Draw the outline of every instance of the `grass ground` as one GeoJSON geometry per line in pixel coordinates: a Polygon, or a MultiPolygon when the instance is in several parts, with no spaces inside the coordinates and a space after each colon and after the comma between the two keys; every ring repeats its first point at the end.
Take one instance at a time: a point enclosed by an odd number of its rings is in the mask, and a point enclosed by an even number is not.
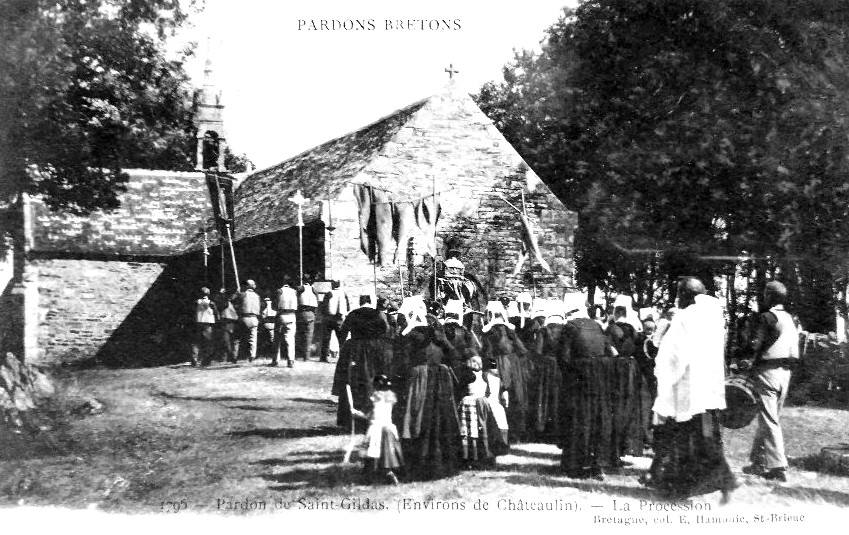
{"type": "MultiPolygon", "coordinates": [[[[253,365],[218,365],[200,369],[182,366],[124,370],[104,369],[64,372],[58,379],[63,420],[48,440],[0,449],[0,505],[55,505],[129,513],[156,513],[175,510],[245,514],[242,505],[265,501],[269,509],[276,502],[296,508],[343,506],[370,508],[382,504],[392,508],[430,500],[458,503],[484,498],[493,503],[502,498],[581,504],[613,499],[632,502],[660,500],[655,493],[640,486],[636,480],[651,460],[639,457],[621,474],[607,476],[603,482],[573,480],[556,473],[559,449],[545,444],[518,445],[491,470],[468,472],[440,481],[368,486],[361,480],[359,463],[341,464],[344,448],[350,437],[335,430],[335,399],[329,393],[333,365],[299,362],[294,370],[253,365]],[[67,410],[89,396],[106,405],[103,414],[82,416],[67,410]]],[[[849,411],[831,408],[790,407],[783,418],[791,466],[788,483],[780,484],[741,474],[754,428],[725,432],[728,459],[743,484],[733,500],[755,510],[760,507],[793,511],[800,505],[818,504],[841,508],[849,506],[849,478],[818,472],[818,453],[822,447],[849,441],[849,411]]],[[[695,499],[717,508],[718,493],[695,499]]]]}

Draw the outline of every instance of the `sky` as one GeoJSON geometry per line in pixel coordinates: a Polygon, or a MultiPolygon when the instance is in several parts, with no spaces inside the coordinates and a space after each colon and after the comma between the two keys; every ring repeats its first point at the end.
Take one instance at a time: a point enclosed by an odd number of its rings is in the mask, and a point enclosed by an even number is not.
{"type": "Polygon", "coordinates": [[[206,10],[192,17],[192,25],[181,38],[199,42],[198,54],[188,69],[198,87],[202,84],[208,37],[215,82],[222,91],[228,143],[234,152],[247,154],[258,168],[268,167],[326,141],[358,129],[409,104],[438,92],[449,81],[445,68],[453,63],[457,83],[472,94],[486,81],[501,79],[501,67],[512,59],[514,49],[538,49],[546,28],[558,20],[564,6],[576,4],[576,0],[531,0],[502,2],[475,0],[388,1],[384,0],[206,0],[206,10]],[[350,25],[360,21],[366,29],[333,29],[333,20],[350,25]],[[412,28],[398,29],[398,21],[412,21],[412,28]],[[322,29],[321,20],[327,21],[327,29],[322,29]]]}

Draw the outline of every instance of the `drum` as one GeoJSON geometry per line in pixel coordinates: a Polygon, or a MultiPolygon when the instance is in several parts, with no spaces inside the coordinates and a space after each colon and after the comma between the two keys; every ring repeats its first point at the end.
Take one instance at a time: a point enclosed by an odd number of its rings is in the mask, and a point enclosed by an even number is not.
{"type": "Polygon", "coordinates": [[[737,375],[726,378],[725,383],[726,409],[722,414],[722,425],[727,428],[732,429],[740,429],[750,424],[757,414],[759,409],[759,400],[755,393],[754,387],[752,382],[749,378],[737,375]]]}

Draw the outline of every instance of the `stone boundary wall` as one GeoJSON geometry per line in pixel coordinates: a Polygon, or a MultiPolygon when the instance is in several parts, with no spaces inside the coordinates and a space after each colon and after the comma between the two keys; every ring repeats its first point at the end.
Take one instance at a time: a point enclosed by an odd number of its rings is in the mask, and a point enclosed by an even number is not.
{"type": "MultiPolygon", "coordinates": [[[[71,363],[94,358],[110,338],[129,317],[163,272],[165,264],[116,261],[68,260],[34,260],[31,265],[38,273],[39,291],[38,318],[39,322],[38,343],[41,354],[39,361],[50,364],[71,363]]],[[[153,325],[148,332],[136,332],[140,344],[146,338],[155,338],[159,335],[153,325]]]]}

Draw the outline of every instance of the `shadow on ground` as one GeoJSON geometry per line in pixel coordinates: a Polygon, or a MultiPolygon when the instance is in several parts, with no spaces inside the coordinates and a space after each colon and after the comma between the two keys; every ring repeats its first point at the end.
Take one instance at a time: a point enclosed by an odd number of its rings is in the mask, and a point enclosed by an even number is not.
{"type": "Polygon", "coordinates": [[[306,468],[293,470],[279,474],[262,474],[261,478],[274,484],[268,488],[273,491],[289,491],[302,489],[333,488],[364,483],[360,464],[350,463],[345,465],[340,464],[321,469],[306,468]]]}
{"type": "Polygon", "coordinates": [[[311,428],[260,428],[241,431],[234,431],[226,434],[231,437],[249,437],[254,436],[271,439],[291,439],[317,437],[343,434],[344,431],[335,426],[323,426],[311,428]]]}
{"type": "Polygon", "coordinates": [[[337,452],[312,452],[314,455],[293,455],[283,458],[265,459],[251,463],[255,465],[270,466],[291,466],[303,464],[328,464],[341,462],[345,454],[341,450],[337,452]]]}
{"type": "Polygon", "coordinates": [[[792,458],[788,458],[788,462],[791,467],[802,470],[837,476],[849,477],[849,474],[844,467],[836,466],[834,462],[829,462],[820,452],[800,457],[792,458]]]}
{"type": "Polygon", "coordinates": [[[286,398],[287,401],[302,403],[306,403],[329,406],[335,408],[337,407],[337,403],[332,400],[323,399],[307,398],[298,397],[296,398],[286,398]]]}
{"type": "Polygon", "coordinates": [[[849,493],[842,492],[810,487],[804,487],[784,486],[783,485],[774,487],[773,494],[808,501],[818,498],[830,504],[844,506],[849,506],[849,493]]]}
{"type": "Polygon", "coordinates": [[[161,392],[155,392],[154,395],[170,399],[190,401],[222,402],[245,402],[258,401],[260,398],[250,397],[228,396],[190,396],[174,394],[159,391],[161,392]]]}
{"type": "Polygon", "coordinates": [[[240,410],[256,411],[267,412],[288,412],[290,409],[278,407],[259,406],[245,405],[237,405],[235,406],[228,406],[228,408],[240,410]]]}

